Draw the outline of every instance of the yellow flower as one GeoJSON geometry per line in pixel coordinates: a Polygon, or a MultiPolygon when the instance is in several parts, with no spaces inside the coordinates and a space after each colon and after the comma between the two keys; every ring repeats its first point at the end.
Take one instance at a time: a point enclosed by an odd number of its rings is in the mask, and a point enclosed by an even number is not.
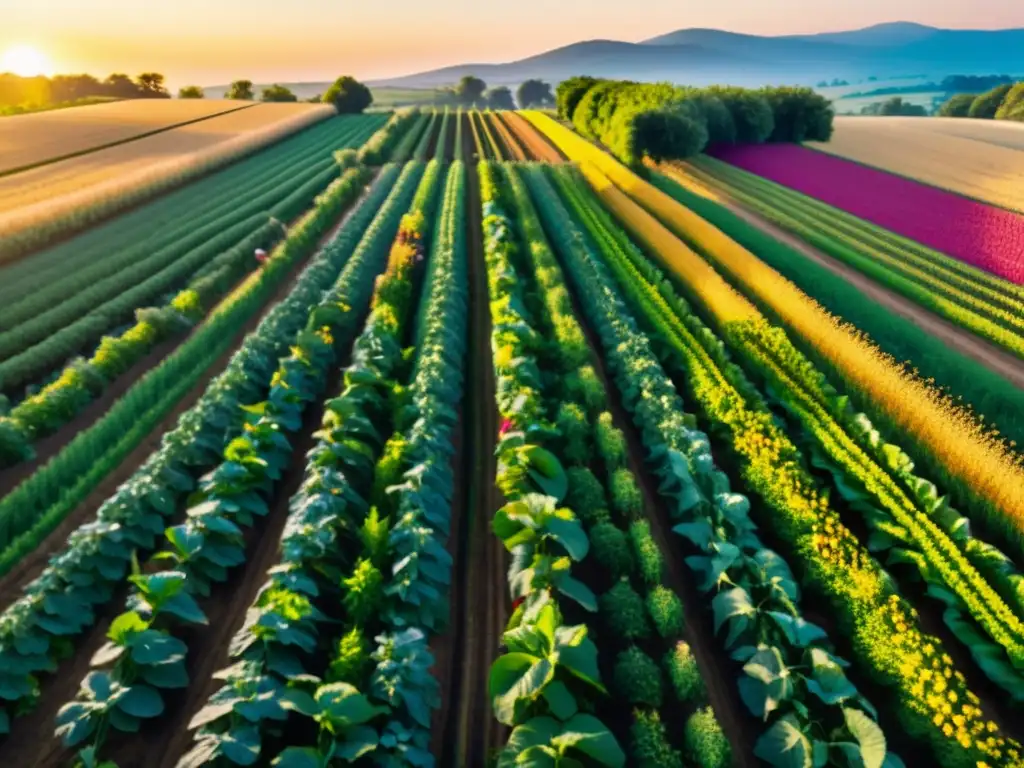
{"type": "Polygon", "coordinates": [[[942,726],[942,731],[945,737],[949,737],[953,735],[954,730],[952,726],[948,723],[947,723],[942,726]]]}

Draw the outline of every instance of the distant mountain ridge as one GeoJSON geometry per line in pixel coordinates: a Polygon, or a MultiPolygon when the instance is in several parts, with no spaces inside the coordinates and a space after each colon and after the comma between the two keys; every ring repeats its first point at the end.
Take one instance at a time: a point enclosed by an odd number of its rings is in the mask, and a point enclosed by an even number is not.
{"type": "Polygon", "coordinates": [[[449,85],[470,74],[483,78],[490,85],[514,85],[534,76],[556,82],[577,74],[650,81],[663,80],[701,85],[719,81],[751,86],[770,83],[811,84],[823,79],[879,77],[918,74],[939,78],[951,74],[987,74],[1024,71],[1024,29],[988,30],[948,30],[907,22],[897,22],[840,32],[768,37],[708,29],[682,29],[636,43],[608,40],[592,40],[575,43],[512,62],[497,64],[465,64],[370,82],[374,87],[429,88],[449,85]]]}

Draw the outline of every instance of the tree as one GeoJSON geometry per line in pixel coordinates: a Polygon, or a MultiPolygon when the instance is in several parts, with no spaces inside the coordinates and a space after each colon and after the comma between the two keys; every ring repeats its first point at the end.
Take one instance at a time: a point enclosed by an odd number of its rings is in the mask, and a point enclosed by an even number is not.
{"type": "Polygon", "coordinates": [[[254,99],[253,83],[249,80],[242,79],[232,82],[224,98],[235,100],[248,100],[250,101],[254,99]]]}
{"type": "Polygon", "coordinates": [[[961,93],[953,96],[940,106],[937,114],[942,117],[949,117],[964,118],[968,117],[969,111],[976,97],[974,94],[966,93],[961,93]]]}
{"type": "Polygon", "coordinates": [[[121,73],[113,73],[104,80],[103,87],[107,95],[118,98],[132,98],[137,96],[139,91],[138,87],[127,74],[121,73]]]}
{"type": "Polygon", "coordinates": [[[183,99],[202,99],[206,97],[203,90],[200,86],[185,86],[180,89],[178,94],[178,98],[183,99]]]}
{"type": "Polygon", "coordinates": [[[1002,104],[1003,101],[1012,88],[1011,84],[1002,84],[976,97],[969,110],[968,116],[972,118],[983,119],[993,119],[1002,104]]]}
{"type": "Polygon", "coordinates": [[[861,114],[865,115],[886,116],[910,116],[923,117],[928,115],[927,110],[922,106],[904,102],[901,97],[894,97],[885,101],[876,102],[861,109],[861,114]]]}
{"type": "Polygon", "coordinates": [[[549,107],[554,105],[555,99],[549,84],[537,79],[529,79],[522,83],[517,90],[516,95],[516,99],[520,107],[525,109],[532,106],[549,107]]]}
{"type": "Polygon", "coordinates": [[[362,112],[373,103],[373,98],[369,88],[351,76],[341,76],[327,89],[322,101],[333,105],[339,114],[354,114],[362,112]]]}
{"type": "Polygon", "coordinates": [[[454,91],[456,97],[459,102],[466,106],[474,106],[480,104],[483,99],[484,93],[487,87],[485,82],[481,79],[470,75],[461,78],[454,91]]]}
{"type": "Polygon", "coordinates": [[[139,90],[139,96],[143,98],[170,98],[170,94],[165,85],[165,79],[164,75],[154,72],[147,72],[139,75],[135,80],[139,90]]]}
{"type": "Polygon", "coordinates": [[[996,119],[1024,121],[1024,81],[1014,85],[1006,95],[1000,107],[995,114],[996,119]]]}
{"type": "Polygon", "coordinates": [[[261,97],[261,101],[266,102],[297,102],[297,97],[291,90],[284,86],[278,84],[274,84],[262,90],[261,97]]]}
{"type": "Polygon", "coordinates": [[[556,89],[556,103],[558,114],[562,119],[572,121],[575,109],[589,90],[601,81],[595,78],[587,76],[576,76],[561,82],[556,89]]]}
{"type": "Polygon", "coordinates": [[[833,123],[834,111],[829,101],[809,88],[791,87],[763,87],[762,92],[773,112],[773,129],[767,140],[773,142],[827,141],[831,138],[833,123]]]}
{"type": "Polygon", "coordinates": [[[515,104],[510,89],[506,87],[497,87],[486,92],[485,97],[486,103],[491,109],[504,110],[515,110],[515,104]]]}

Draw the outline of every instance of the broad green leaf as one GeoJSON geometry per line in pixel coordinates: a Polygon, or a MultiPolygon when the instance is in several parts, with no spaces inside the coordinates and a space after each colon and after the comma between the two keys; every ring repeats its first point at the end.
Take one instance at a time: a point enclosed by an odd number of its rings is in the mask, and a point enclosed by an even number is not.
{"type": "Polygon", "coordinates": [[[55,734],[61,738],[66,746],[71,747],[81,743],[90,736],[98,723],[98,717],[94,717],[95,710],[83,702],[71,702],[62,706],[58,713],[56,720],[57,726],[55,734]]]}
{"type": "Polygon", "coordinates": [[[886,755],[886,738],[878,724],[862,711],[857,709],[843,708],[843,714],[847,728],[856,739],[860,747],[861,758],[863,759],[865,768],[881,768],[886,755]]]}
{"type": "Polygon", "coordinates": [[[340,682],[321,686],[316,692],[315,699],[323,714],[333,723],[342,727],[362,724],[370,720],[377,715],[388,711],[383,707],[375,706],[370,704],[368,699],[351,684],[340,682]]]}
{"type": "Polygon", "coordinates": [[[324,757],[315,747],[288,747],[273,760],[272,765],[278,768],[326,768],[329,764],[329,758],[324,757]]]}
{"type": "Polygon", "coordinates": [[[543,695],[553,715],[563,721],[567,720],[578,711],[576,700],[565,684],[559,680],[553,680],[543,691],[543,695]]]}
{"type": "Polygon", "coordinates": [[[261,745],[260,733],[256,726],[246,724],[241,726],[232,728],[221,736],[221,749],[225,757],[238,765],[247,766],[255,764],[259,758],[261,745]]]}
{"type": "Polygon", "coordinates": [[[373,727],[362,725],[348,729],[342,738],[336,741],[333,752],[334,756],[341,758],[349,762],[354,762],[364,755],[368,754],[376,749],[379,743],[379,736],[373,727]]]}
{"type": "Polygon", "coordinates": [[[797,719],[792,715],[787,715],[779,720],[759,738],[755,745],[754,754],[777,768],[813,768],[813,751],[810,739],[800,728],[797,719]]]}
{"type": "Polygon", "coordinates": [[[113,642],[119,645],[124,645],[129,637],[134,634],[148,629],[149,624],[135,611],[129,611],[118,616],[112,621],[107,633],[107,637],[113,642]]]}
{"type": "Polygon", "coordinates": [[[159,716],[164,711],[164,704],[159,692],[151,686],[145,685],[134,685],[128,689],[124,695],[118,702],[118,706],[128,714],[141,718],[150,718],[159,716]]]}
{"type": "Polygon", "coordinates": [[[598,718],[588,714],[577,714],[566,723],[562,732],[551,741],[559,748],[574,748],[585,754],[601,765],[611,768],[623,768],[626,764],[626,755],[608,728],[598,718]]]}
{"type": "Polygon", "coordinates": [[[769,611],[768,615],[772,617],[783,632],[790,643],[798,648],[805,648],[816,642],[827,640],[827,633],[820,627],[799,617],[795,617],[779,612],[769,611]]]}

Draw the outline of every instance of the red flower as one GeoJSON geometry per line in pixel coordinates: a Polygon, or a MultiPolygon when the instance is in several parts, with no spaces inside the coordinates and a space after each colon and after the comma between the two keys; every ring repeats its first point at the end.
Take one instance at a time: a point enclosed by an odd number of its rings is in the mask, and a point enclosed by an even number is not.
{"type": "Polygon", "coordinates": [[[514,425],[511,419],[506,418],[502,423],[501,427],[499,431],[499,436],[502,436],[506,433],[511,430],[514,425]]]}
{"type": "Polygon", "coordinates": [[[515,612],[524,601],[526,596],[520,596],[513,601],[512,606],[512,611],[515,612]]]}

